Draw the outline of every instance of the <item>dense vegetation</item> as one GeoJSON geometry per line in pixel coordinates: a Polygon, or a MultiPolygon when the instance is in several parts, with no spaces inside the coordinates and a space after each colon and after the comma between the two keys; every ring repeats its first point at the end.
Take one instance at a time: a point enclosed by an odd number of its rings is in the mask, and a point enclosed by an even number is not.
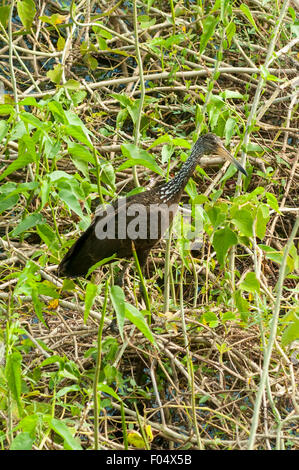
{"type": "Polygon", "coordinates": [[[299,337],[298,284],[298,58],[299,24],[296,15],[297,1],[278,0],[154,1],[65,1],[4,0],[0,7],[0,234],[0,444],[2,449],[190,449],[298,449],[298,343],[299,337]],[[183,223],[185,236],[159,243],[150,256],[144,281],[150,299],[147,307],[140,295],[137,259],[127,274],[124,290],[112,283],[121,266],[118,260],[109,266],[98,266],[87,279],[68,280],[57,277],[56,268],[66,251],[90,223],[97,205],[151,186],[174,175],[199,133],[215,132],[247,169],[247,178],[219,158],[204,157],[185,190],[182,202],[190,205],[193,223],[186,226],[181,212],[172,229],[183,223]],[[196,248],[189,243],[188,234],[196,220],[203,227],[196,248]],[[114,315],[118,321],[118,332],[108,329],[114,315]]]}

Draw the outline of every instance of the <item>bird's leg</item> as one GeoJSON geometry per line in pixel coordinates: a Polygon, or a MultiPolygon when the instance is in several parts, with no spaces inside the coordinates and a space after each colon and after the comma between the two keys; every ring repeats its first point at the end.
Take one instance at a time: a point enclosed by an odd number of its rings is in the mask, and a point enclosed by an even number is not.
{"type": "Polygon", "coordinates": [[[140,279],[139,288],[140,288],[140,292],[144,300],[146,307],[146,308],[150,313],[150,305],[148,293],[146,289],[145,282],[144,284],[145,271],[147,260],[150,251],[146,251],[141,253],[137,253],[138,258],[141,271],[141,274],[143,279],[140,279]]]}
{"type": "Polygon", "coordinates": [[[121,287],[122,288],[124,284],[124,278],[127,270],[130,264],[130,262],[125,262],[121,270],[118,274],[114,282],[114,284],[121,287]]]}
{"type": "MultiPolygon", "coordinates": [[[[124,263],[121,270],[120,271],[114,281],[114,285],[118,286],[122,288],[123,288],[124,282],[124,278],[127,270],[130,264],[130,262],[124,262],[124,263]]],[[[109,329],[113,332],[117,333],[118,331],[116,317],[114,317],[107,329],[109,329]]]]}

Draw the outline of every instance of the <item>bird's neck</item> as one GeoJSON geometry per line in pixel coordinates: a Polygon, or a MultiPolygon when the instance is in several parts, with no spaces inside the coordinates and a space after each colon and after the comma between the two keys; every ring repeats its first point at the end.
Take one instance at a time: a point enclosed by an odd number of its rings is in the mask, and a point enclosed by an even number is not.
{"type": "Polygon", "coordinates": [[[197,147],[193,147],[192,151],[188,159],[184,163],[181,168],[171,180],[161,186],[160,191],[161,197],[164,202],[168,202],[170,200],[174,197],[180,199],[180,197],[191,176],[192,176],[198,163],[198,159],[201,153],[197,147]]]}

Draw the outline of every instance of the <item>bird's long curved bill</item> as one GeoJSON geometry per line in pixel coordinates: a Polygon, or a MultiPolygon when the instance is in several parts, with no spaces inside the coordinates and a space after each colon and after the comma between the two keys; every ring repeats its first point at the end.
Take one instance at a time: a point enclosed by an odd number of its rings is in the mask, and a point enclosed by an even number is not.
{"type": "Polygon", "coordinates": [[[238,170],[246,176],[248,176],[247,172],[246,171],[240,163],[228,152],[224,146],[220,145],[218,145],[217,151],[218,155],[222,156],[223,157],[227,160],[234,164],[238,170]]]}

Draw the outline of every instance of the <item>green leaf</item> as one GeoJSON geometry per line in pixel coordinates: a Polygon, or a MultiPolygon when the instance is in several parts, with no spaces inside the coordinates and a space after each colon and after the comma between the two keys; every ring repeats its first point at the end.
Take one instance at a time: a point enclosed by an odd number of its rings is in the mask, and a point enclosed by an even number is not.
{"type": "Polygon", "coordinates": [[[63,36],[59,36],[58,40],[57,41],[57,49],[58,51],[62,51],[64,49],[65,45],[65,40],[63,36]]]}
{"type": "Polygon", "coordinates": [[[233,222],[237,227],[240,231],[241,234],[250,237],[254,236],[253,235],[253,225],[254,221],[253,217],[249,211],[243,208],[237,211],[236,212],[232,220],[233,222]]]}
{"type": "Polygon", "coordinates": [[[92,149],[92,145],[90,141],[87,137],[82,126],[76,125],[67,125],[65,131],[66,129],[66,133],[71,136],[78,140],[80,142],[86,145],[90,148],[92,149]]]}
{"type": "Polygon", "coordinates": [[[80,89],[80,84],[77,80],[71,79],[70,79],[61,86],[69,90],[76,90],[80,89]]]}
{"type": "Polygon", "coordinates": [[[247,273],[245,278],[240,284],[240,288],[244,291],[253,293],[260,292],[260,285],[258,280],[256,277],[255,273],[251,272],[250,272],[248,273],[247,273]]]}
{"type": "Polygon", "coordinates": [[[229,249],[233,246],[237,244],[238,240],[236,235],[230,228],[226,227],[226,228],[218,230],[214,233],[213,242],[213,246],[216,252],[217,259],[221,266],[224,266],[225,257],[229,249]]]}
{"type": "Polygon", "coordinates": [[[99,392],[100,391],[108,394],[117,400],[121,402],[122,400],[120,398],[113,389],[109,386],[105,384],[101,383],[100,385],[99,383],[97,388],[99,392]]]}
{"type": "Polygon", "coordinates": [[[235,34],[236,30],[236,26],[234,21],[233,20],[227,25],[226,30],[226,37],[230,48],[231,45],[231,42],[235,34]]]}
{"type": "Polygon", "coordinates": [[[139,149],[136,145],[132,144],[123,144],[121,148],[123,155],[129,159],[121,165],[117,170],[118,171],[137,165],[143,166],[163,176],[163,172],[157,164],[155,160],[149,153],[142,149],[139,149]]]}
{"type": "Polygon", "coordinates": [[[208,311],[204,313],[202,318],[211,328],[215,328],[218,326],[219,322],[219,320],[217,316],[214,312],[208,311]]]}
{"type": "Polygon", "coordinates": [[[234,130],[236,126],[236,120],[232,118],[229,117],[226,122],[224,131],[226,142],[226,146],[230,141],[233,134],[234,134],[234,130]]]}
{"type": "Polygon", "coordinates": [[[75,392],[80,391],[80,385],[76,384],[72,384],[74,385],[64,387],[59,390],[56,394],[56,397],[61,397],[66,395],[70,392],[75,392]]]}
{"type": "Polygon", "coordinates": [[[5,29],[6,29],[10,12],[10,10],[11,6],[9,5],[5,6],[0,6],[0,21],[4,28],[5,29]]]}
{"type": "Polygon", "coordinates": [[[35,437],[33,437],[27,432],[21,432],[13,439],[10,446],[10,450],[31,450],[32,448],[33,442],[35,441],[35,437]]]}
{"type": "Polygon", "coordinates": [[[96,285],[92,283],[88,283],[87,286],[85,295],[85,299],[84,318],[84,323],[86,323],[91,309],[94,301],[97,294],[97,287],[96,285]]]}
{"type": "Polygon", "coordinates": [[[25,217],[13,230],[11,233],[11,236],[15,237],[26,231],[32,227],[33,227],[43,222],[43,218],[41,214],[39,213],[35,213],[25,217]]]}
{"type": "Polygon", "coordinates": [[[35,159],[35,155],[29,154],[30,153],[25,153],[20,156],[6,168],[6,169],[0,176],[0,181],[18,169],[26,167],[29,163],[32,163],[35,159]]]}
{"type": "Polygon", "coordinates": [[[221,208],[216,206],[212,206],[212,207],[207,209],[206,211],[209,219],[214,229],[217,229],[219,225],[221,225],[224,221],[226,217],[226,215],[225,211],[221,208]]]}
{"type": "Polygon", "coordinates": [[[146,445],[144,440],[142,436],[138,431],[134,430],[130,430],[128,433],[127,437],[128,443],[129,444],[134,447],[140,449],[145,449],[146,447],[146,445]]]}
{"type": "Polygon", "coordinates": [[[79,439],[74,438],[70,430],[66,424],[63,421],[53,418],[49,421],[50,428],[63,438],[64,442],[64,448],[67,450],[82,450],[82,448],[78,440],[79,439]]]}
{"type": "Polygon", "coordinates": [[[110,289],[110,295],[111,301],[115,311],[118,326],[121,337],[123,340],[123,331],[125,316],[125,298],[123,290],[118,286],[112,286],[110,289]]]}
{"type": "Polygon", "coordinates": [[[219,19],[219,17],[218,16],[208,15],[206,19],[203,22],[203,30],[200,41],[200,53],[202,53],[205,49],[210,39],[214,32],[219,19]]]}
{"type": "Polygon", "coordinates": [[[101,260],[90,267],[86,275],[87,278],[98,268],[103,265],[107,263],[116,258],[116,254],[114,254],[110,257],[108,257],[101,260]]]}
{"type": "Polygon", "coordinates": [[[48,327],[43,316],[43,308],[42,310],[43,305],[41,301],[39,299],[39,293],[37,288],[37,284],[35,283],[31,289],[30,288],[31,292],[32,301],[34,306],[34,310],[39,320],[47,327],[48,327]]]}
{"type": "Polygon", "coordinates": [[[225,99],[243,99],[244,97],[245,96],[238,91],[233,90],[229,90],[227,89],[220,93],[219,92],[219,96],[223,97],[225,99]]]}
{"type": "Polygon", "coordinates": [[[7,121],[2,120],[1,122],[0,120],[0,144],[6,135],[8,131],[9,127],[9,125],[5,122],[7,121]]]}
{"type": "Polygon", "coordinates": [[[278,251],[271,247],[266,245],[260,244],[259,243],[259,247],[265,254],[266,258],[278,264],[281,264],[283,257],[283,253],[282,251],[278,251]]]}
{"type": "Polygon", "coordinates": [[[260,205],[257,211],[256,218],[256,224],[255,226],[256,236],[262,240],[264,237],[266,232],[267,224],[270,218],[269,209],[265,204],[261,204],[263,205],[260,205]]]}
{"type": "Polygon", "coordinates": [[[292,316],[293,316],[293,318],[289,325],[285,328],[284,333],[283,331],[281,342],[284,347],[288,345],[294,341],[299,340],[299,319],[294,312],[292,316]]]}
{"type": "Polygon", "coordinates": [[[76,213],[79,217],[83,218],[84,217],[80,204],[76,195],[72,190],[65,189],[61,189],[58,194],[61,200],[64,201],[68,208],[76,213]]]}
{"type": "Polygon", "coordinates": [[[235,291],[234,296],[235,303],[238,310],[240,314],[241,319],[246,322],[247,322],[249,314],[249,308],[250,306],[248,302],[242,295],[242,291],[239,289],[235,291]]]}
{"type": "Polygon", "coordinates": [[[17,8],[18,14],[22,23],[26,30],[28,30],[31,28],[36,12],[35,4],[34,0],[19,0],[17,3],[17,8]]]}
{"type": "Polygon", "coordinates": [[[242,11],[252,26],[254,27],[257,32],[258,30],[258,29],[254,19],[248,6],[244,3],[240,5],[241,12],[242,11]]]}
{"type": "Polygon", "coordinates": [[[9,195],[1,194],[0,197],[0,214],[5,211],[10,209],[18,202],[19,196],[17,195],[9,195]]]}
{"type": "Polygon", "coordinates": [[[155,344],[155,340],[149,327],[144,316],[137,308],[132,305],[128,303],[125,303],[125,315],[142,333],[151,343],[155,344]]]}
{"type": "Polygon", "coordinates": [[[281,214],[281,211],[280,213],[278,202],[274,194],[267,192],[265,194],[266,196],[268,205],[279,214],[281,214]]]}
{"type": "Polygon", "coordinates": [[[5,373],[7,380],[8,386],[11,392],[11,393],[17,404],[20,416],[22,413],[21,390],[21,366],[22,358],[21,354],[17,351],[15,351],[8,355],[7,361],[5,369],[5,373]]]}
{"type": "Polygon", "coordinates": [[[61,64],[59,63],[60,64],[56,64],[53,69],[48,71],[46,75],[52,82],[58,85],[60,84],[62,77],[63,72],[63,68],[61,64]]]}

